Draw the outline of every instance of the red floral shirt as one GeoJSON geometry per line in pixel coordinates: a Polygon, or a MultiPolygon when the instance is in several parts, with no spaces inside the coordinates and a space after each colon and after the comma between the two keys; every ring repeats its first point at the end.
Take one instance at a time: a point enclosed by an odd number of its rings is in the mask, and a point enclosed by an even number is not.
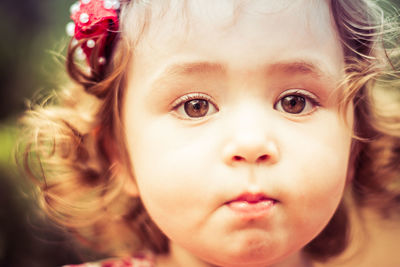
{"type": "Polygon", "coordinates": [[[132,258],[114,259],[110,259],[97,262],[79,264],[75,265],[66,265],[62,267],[155,267],[154,259],[153,259],[149,257],[134,257],[132,258]]]}

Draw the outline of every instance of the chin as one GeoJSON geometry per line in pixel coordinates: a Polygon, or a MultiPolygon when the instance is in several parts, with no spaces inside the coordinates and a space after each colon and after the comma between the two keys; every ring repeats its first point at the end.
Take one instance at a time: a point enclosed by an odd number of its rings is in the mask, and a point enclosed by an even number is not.
{"type": "MultiPolygon", "coordinates": [[[[206,261],[217,266],[230,267],[262,267],[269,266],[276,263],[284,260],[288,256],[280,255],[272,255],[266,251],[261,251],[253,250],[246,253],[240,253],[230,254],[223,257],[214,258],[206,259],[206,261]]],[[[218,255],[221,256],[223,255],[218,255]]]]}

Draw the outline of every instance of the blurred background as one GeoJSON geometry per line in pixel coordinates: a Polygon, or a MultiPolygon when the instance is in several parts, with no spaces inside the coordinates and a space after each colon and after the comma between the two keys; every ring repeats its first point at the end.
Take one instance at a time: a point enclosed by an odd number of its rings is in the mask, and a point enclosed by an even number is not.
{"type": "MultiPolygon", "coordinates": [[[[38,91],[43,93],[57,89],[65,78],[62,72],[64,61],[65,49],[68,39],[65,33],[65,27],[69,21],[69,9],[75,0],[0,0],[0,16],[4,22],[0,24],[0,29],[3,34],[0,46],[0,190],[0,267],[15,267],[26,266],[33,267],[60,266],[64,264],[79,262],[80,256],[74,248],[75,247],[59,229],[38,214],[38,206],[30,195],[32,188],[28,180],[19,173],[14,162],[12,152],[17,136],[17,124],[18,118],[25,108],[25,101],[32,98],[38,91]]],[[[394,4],[399,5],[400,0],[391,0],[394,4]]]]}
{"type": "Polygon", "coordinates": [[[72,244],[61,231],[41,216],[37,205],[31,196],[32,188],[30,182],[18,172],[12,153],[18,133],[17,128],[17,122],[25,107],[24,101],[32,98],[38,91],[44,93],[58,88],[63,80],[62,68],[64,64],[65,47],[68,41],[64,28],[69,21],[69,8],[76,1],[70,0],[0,0],[0,16],[3,21],[0,25],[2,35],[0,45],[0,187],[0,267],[33,267],[60,266],[64,264],[79,262],[80,257],[72,244]]]}

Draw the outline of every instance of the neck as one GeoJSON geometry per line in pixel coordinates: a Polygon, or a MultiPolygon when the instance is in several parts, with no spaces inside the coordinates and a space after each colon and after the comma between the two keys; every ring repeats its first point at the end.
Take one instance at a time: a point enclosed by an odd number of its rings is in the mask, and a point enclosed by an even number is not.
{"type": "MultiPolygon", "coordinates": [[[[217,266],[204,261],[196,257],[187,251],[183,249],[175,244],[171,242],[170,249],[170,253],[167,255],[158,257],[156,267],[183,267],[187,266],[196,267],[217,267],[217,266]]],[[[271,265],[261,265],[263,266],[257,265],[253,267],[294,267],[292,266],[301,267],[310,267],[312,266],[310,262],[301,252],[298,252],[293,254],[287,258],[282,262],[271,265]]],[[[251,267],[247,265],[246,265],[246,267],[251,267]]],[[[224,267],[223,265],[219,267],[224,267]]]]}
{"type": "Polygon", "coordinates": [[[356,205],[350,196],[347,198],[350,212],[349,211],[351,225],[350,230],[351,232],[348,247],[342,255],[332,259],[326,263],[315,263],[314,267],[344,267],[361,266],[365,267],[382,266],[400,266],[400,260],[398,256],[398,239],[400,235],[400,216],[388,218],[384,218],[370,207],[361,208],[356,205]]]}

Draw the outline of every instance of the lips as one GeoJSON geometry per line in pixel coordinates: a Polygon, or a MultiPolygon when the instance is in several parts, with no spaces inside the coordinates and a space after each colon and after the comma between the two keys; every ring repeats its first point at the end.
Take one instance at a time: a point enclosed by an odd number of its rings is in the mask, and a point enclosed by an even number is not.
{"type": "Polygon", "coordinates": [[[235,213],[246,219],[253,219],[265,216],[270,213],[272,208],[278,201],[263,194],[257,194],[245,193],[234,199],[225,203],[226,206],[232,210],[235,213]]]}

